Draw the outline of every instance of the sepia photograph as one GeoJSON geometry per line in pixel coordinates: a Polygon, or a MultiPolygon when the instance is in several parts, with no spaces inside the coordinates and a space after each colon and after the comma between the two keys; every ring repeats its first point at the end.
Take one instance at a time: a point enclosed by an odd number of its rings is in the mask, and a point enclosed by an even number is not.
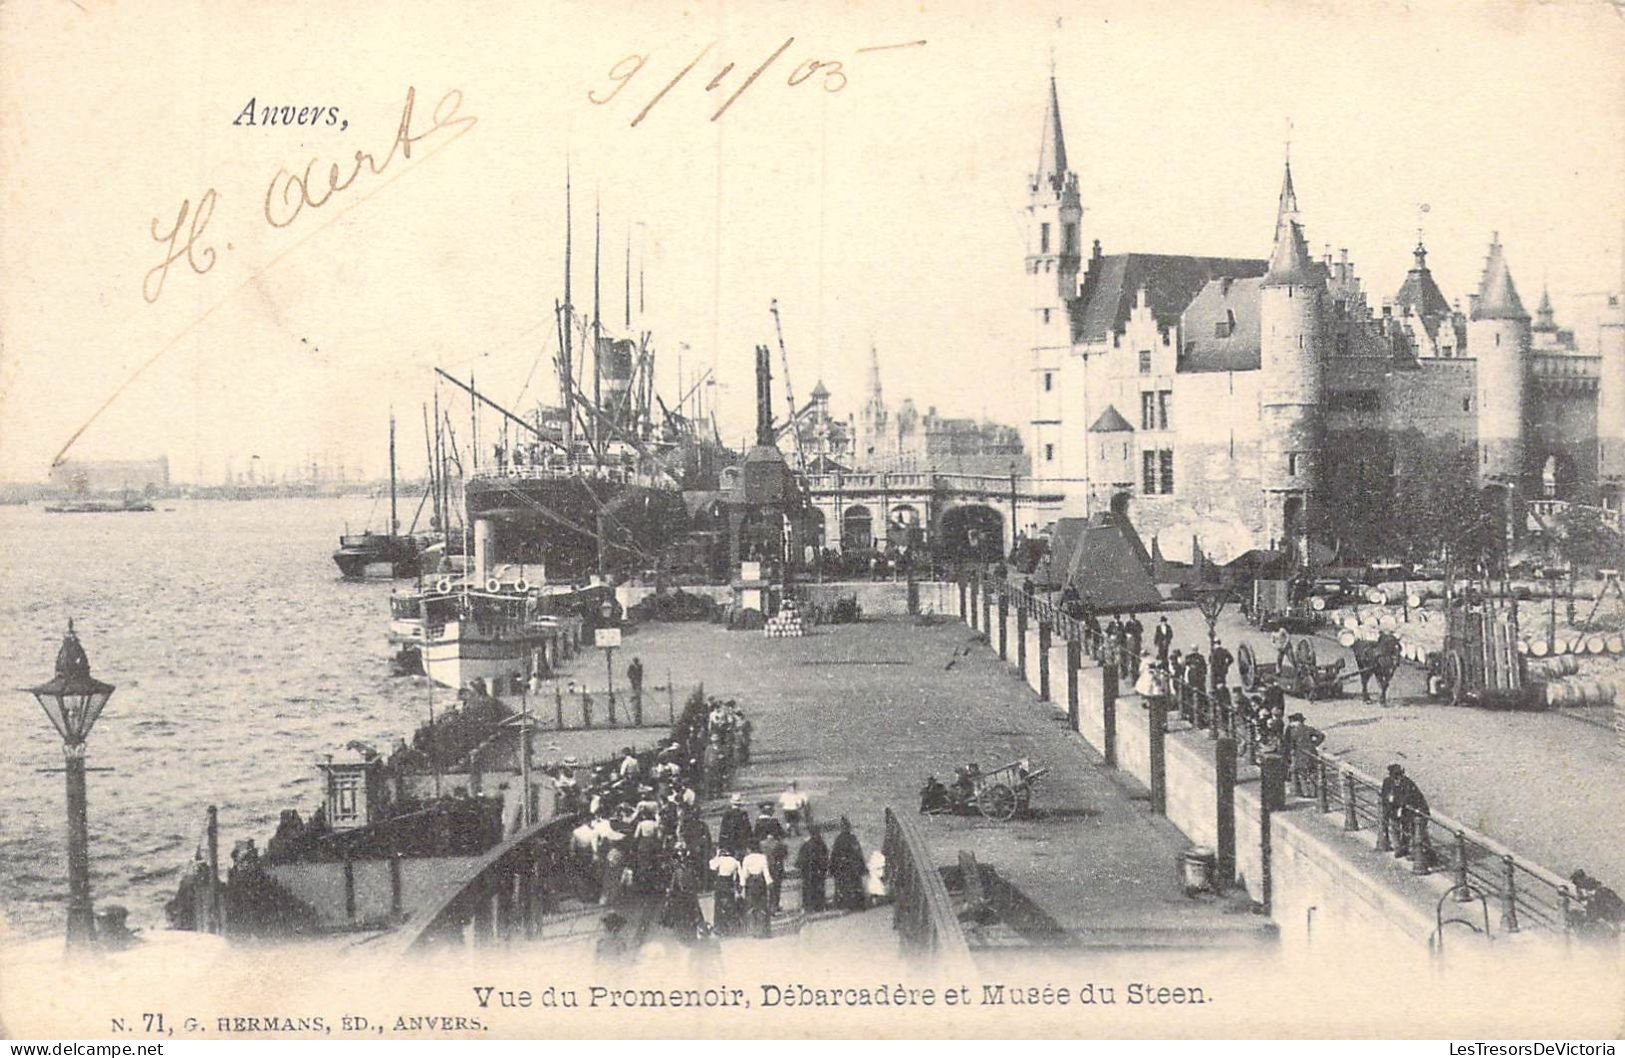
{"type": "Polygon", "coordinates": [[[863,1039],[1309,1040],[1613,1040],[1625,1026],[1625,9],[1615,0],[899,2],[760,2],[11,0],[0,23],[0,683],[0,1034],[10,1039],[172,1043],[643,1039],[863,1039]]]}

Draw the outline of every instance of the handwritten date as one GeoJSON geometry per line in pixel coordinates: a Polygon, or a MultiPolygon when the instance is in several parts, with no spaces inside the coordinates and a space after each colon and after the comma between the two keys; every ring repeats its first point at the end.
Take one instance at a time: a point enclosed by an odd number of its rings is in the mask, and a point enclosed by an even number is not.
{"type": "MultiPolygon", "coordinates": [[[[714,122],[722,118],[740,97],[791,50],[796,38],[790,35],[747,73],[736,71],[736,62],[722,62],[702,89],[709,94],[721,90],[725,93],[708,120],[714,122]]],[[[789,70],[784,82],[791,89],[813,81],[827,93],[839,93],[849,85],[848,60],[807,57],[800,60],[789,70]]],[[[588,90],[587,97],[591,103],[601,106],[612,103],[649,64],[653,53],[631,53],[612,65],[606,76],[608,84],[588,90]]],[[[669,93],[707,59],[718,43],[714,40],[702,48],[654,92],[630,121],[630,127],[638,127],[669,93]]],[[[899,43],[858,48],[856,55],[923,46],[927,41],[918,40],[899,43]]]]}

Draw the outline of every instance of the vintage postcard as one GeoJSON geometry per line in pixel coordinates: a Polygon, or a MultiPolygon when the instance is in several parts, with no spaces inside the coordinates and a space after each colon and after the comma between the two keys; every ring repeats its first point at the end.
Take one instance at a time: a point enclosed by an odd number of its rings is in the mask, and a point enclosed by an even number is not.
{"type": "Polygon", "coordinates": [[[696,3],[13,0],[0,7],[0,664],[7,690],[0,839],[0,1029],[10,1038],[124,1041],[857,1037],[1613,1039],[1625,1028],[1625,585],[1625,18],[1618,3],[1437,2],[696,3]]]}

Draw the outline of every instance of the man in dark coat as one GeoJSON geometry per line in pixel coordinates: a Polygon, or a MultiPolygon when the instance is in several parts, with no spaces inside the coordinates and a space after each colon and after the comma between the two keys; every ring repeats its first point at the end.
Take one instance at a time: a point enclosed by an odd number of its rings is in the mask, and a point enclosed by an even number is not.
{"type": "Polygon", "coordinates": [[[1206,662],[1199,649],[1192,649],[1185,657],[1185,670],[1183,676],[1186,685],[1183,691],[1182,698],[1186,705],[1186,713],[1198,723],[1203,722],[1206,710],[1206,693],[1208,686],[1206,662]]]}
{"type": "Polygon", "coordinates": [[[769,887],[769,900],[771,912],[776,913],[781,909],[782,885],[788,853],[784,827],[774,814],[773,802],[762,802],[759,806],[759,815],[755,823],[753,834],[754,840],[768,858],[772,880],[769,887]]]}
{"type": "Polygon", "coordinates": [[[1161,616],[1153,635],[1153,641],[1158,661],[1164,665],[1168,663],[1171,646],[1174,637],[1172,629],[1165,615],[1161,616]]]}
{"type": "Polygon", "coordinates": [[[1209,666],[1211,677],[1211,685],[1215,690],[1228,686],[1228,675],[1234,661],[1234,657],[1223,644],[1221,640],[1215,639],[1209,658],[1209,666]]]}
{"type": "Polygon", "coordinates": [[[1135,614],[1131,613],[1123,626],[1123,631],[1128,663],[1128,676],[1131,681],[1138,679],[1143,643],[1144,627],[1135,614]]]}
{"type": "MultiPolygon", "coordinates": [[[[1413,835],[1421,831],[1420,820],[1429,814],[1428,802],[1419,787],[1405,772],[1403,766],[1396,763],[1388,765],[1388,774],[1380,790],[1385,822],[1397,836],[1394,840],[1394,856],[1399,857],[1410,855],[1413,835]]],[[[1422,833],[1420,852],[1425,855],[1428,849],[1427,837],[1422,833]]]]}
{"type": "Polygon", "coordinates": [[[840,825],[840,831],[830,851],[829,870],[834,879],[834,900],[836,907],[845,910],[863,910],[867,904],[863,886],[866,869],[866,858],[847,818],[843,816],[840,825]]]}
{"type": "Polygon", "coordinates": [[[739,794],[735,794],[729,807],[723,814],[720,821],[717,841],[719,848],[726,849],[736,857],[741,857],[751,843],[753,830],[749,813],[743,806],[743,799],[739,794]]]}
{"type": "Polygon", "coordinates": [[[643,688],[644,670],[640,658],[634,657],[626,672],[630,687],[634,725],[642,727],[643,718],[643,688]]]}
{"type": "Polygon", "coordinates": [[[818,832],[813,830],[797,852],[796,865],[801,877],[803,910],[807,912],[824,911],[826,904],[826,885],[830,856],[828,847],[818,832]]]}
{"type": "Polygon", "coordinates": [[[1289,768],[1291,773],[1296,794],[1301,797],[1316,796],[1319,776],[1317,761],[1317,751],[1327,737],[1318,729],[1306,724],[1304,714],[1294,712],[1290,717],[1284,740],[1289,768]]]}

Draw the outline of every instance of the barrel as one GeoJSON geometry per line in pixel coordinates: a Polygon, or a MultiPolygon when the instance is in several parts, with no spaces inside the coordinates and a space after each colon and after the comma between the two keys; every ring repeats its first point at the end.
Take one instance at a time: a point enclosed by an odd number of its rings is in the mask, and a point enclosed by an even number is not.
{"type": "Polygon", "coordinates": [[[1413,592],[1407,596],[1407,602],[1408,606],[1414,609],[1422,606],[1423,598],[1419,593],[1413,592]]]}
{"type": "Polygon", "coordinates": [[[1516,648],[1518,653],[1524,655],[1530,654],[1530,640],[1521,638],[1517,641],[1516,648]]]}
{"type": "Polygon", "coordinates": [[[1606,641],[1606,649],[1609,654],[1617,655],[1625,652],[1625,636],[1616,634],[1608,637],[1606,641]]]}
{"type": "Polygon", "coordinates": [[[1556,636],[1551,642],[1552,653],[1558,655],[1566,655],[1569,651],[1569,641],[1567,637],[1563,636],[1556,636]]]}
{"type": "Polygon", "coordinates": [[[1568,680],[1556,680],[1548,684],[1547,703],[1553,706],[1564,706],[1576,703],[1575,687],[1568,680]]]}
{"type": "Polygon", "coordinates": [[[1354,645],[1358,638],[1355,631],[1351,628],[1345,627],[1339,633],[1337,638],[1340,645],[1346,648],[1354,645]]]}
{"type": "Polygon", "coordinates": [[[1527,641],[1529,655],[1539,658],[1548,656],[1551,652],[1548,643],[1543,639],[1532,639],[1527,641]]]}
{"type": "Polygon", "coordinates": [[[1365,594],[1367,601],[1373,604],[1380,605],[1386,604],[1387,598],[1382,589],[1375,587],[1371,587],[1365,594]]]}
{"type": "Polygon", "coordinates": [[[1319,612],[1324,610],[1326,606],[1326,600],[1322,597],[1318,595],[1312,595],[1309,600],[1310,608],[1314,611],[1319,612]]]}
{"type": "Polygon", "coordinates": [[[1378,625],[1381,629],[1390,630],[1397,628],[1400,622],[1399,617],[1393,614],[1385,613],[1378,618],[1378,625]]]}
{"type": "Polygon", "coordinates": [[[1214,876],[1217,858],[1213,849],[1203,846],[1197,846],[1187,850],[1182,854],[1180,863],[1183,885],[1187,895],[1203,891],[1211,891],[1214,886],[1214,876]]]}
{"type": "Polygon", "coordinates": [[[1605,653],[1606,649],[1606,638],[1600,635],[1590,635],[1585,638],[1584,645],[1586,654],[1599,655],[1605,653]]]}
{"type": "Polygon", "coordinates": [[[1572,698],[1571,704],[1583,706],[1600,706],[1609,704],[1611,685],[1598,680],[1577,680],[1570,683],[1572,698]]]}
{"type": "Polygon", "coordinates": [[[1341,622],[1344,629],[1352,631],[1358,628],[1361,622],[1358,614],[1354,612],[1348,612],[1343,615],[1341,622]]]}

